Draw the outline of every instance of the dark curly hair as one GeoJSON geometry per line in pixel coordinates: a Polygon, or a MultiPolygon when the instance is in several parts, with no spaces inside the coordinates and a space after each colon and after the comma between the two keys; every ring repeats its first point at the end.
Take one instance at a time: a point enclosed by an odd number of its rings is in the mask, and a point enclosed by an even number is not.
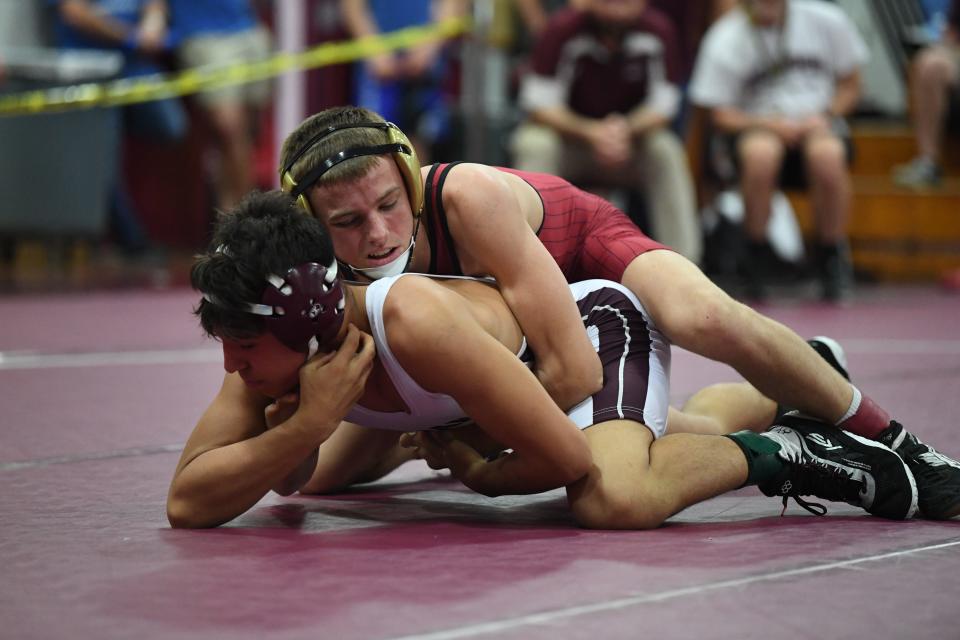
{"type": "Polygon", "coordinates": [[[283,275],[291,268],[311,261],[326,265],[332,262],[334,254],[329,234],[319,221],[306,214],[289,195],[278,191],[250,192],[235,209],[219,215],[208,250],[196,258],[190,274],[192,287],[206,296],[194,310],[205,333],[211,337],[246,338],[259,336],[264,331],[264,317],[247,312],[245,304],[260,302],[270,274],[283,275]]]}

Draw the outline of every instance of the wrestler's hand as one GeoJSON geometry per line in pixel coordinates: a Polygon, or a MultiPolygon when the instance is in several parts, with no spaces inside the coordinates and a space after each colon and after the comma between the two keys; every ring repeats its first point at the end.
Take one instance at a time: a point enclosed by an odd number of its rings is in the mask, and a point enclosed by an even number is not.
{"type": "Polygon", "coordinates": [[[344,341],[335,352],[315,355],[300,368],[299,406],[295,412],[310,425],[326,425],[332,432],[347,413],[363,394],[366,382],[372,368],[375,354],[374,342],[371,336],[350,325],[344,341]]]}
{"type": "Polygon", "coordinates": [[[418,432],[410,432],[402,434],[399,440],[400,447],[412,450],[412,454],[415,459],[423,459],[431,469],[438,470],[443,470],[448,468],[445,458],[442,445],[427,431],[420,431],[418,432]]]}
{"type": "Polygon", "coordinates": [[[402,435],[400,442],[401,446],[415,448],[417,457],[424,459],[432,469],[449,469],[452,476],[469,488],[480,493],[489,495],[482,483],[483,474],[488,464],[485,458],[467,443],[446,432],[438,431],[434,432],[420,432],[402,435]]]}
{"type": "Polygon", "coordinates": [[[492,469],[491,464],[479,453],[467,443],[455,438],[450,438],[442,444],[444,455],[452,476],[461,481],[465,486],[478,493],[489,496],[494,496],[498,494],[492,490],[483,482],[492,469]]]}
{"type": "MultiPolygon", "coordinates": [[[[301,463],[279,482],[272,487],[273,491],[283,496],[289,496],[301,488],[311,477],[317,465],[319,447],[313,449],[301,463]]],[[[268,430],[275,428],[284,423],[295,413],[299,405],[299,394],[295,392],[290,392],[278,398],[272,403],[266,407],[264,413],[266,425],[268,430]]]]}
{"type": "Polygon", "coordinates": [[[266,407],[264,413],[267,429],[271,429],[287,421],[296,411],[299,406],[299,393],[295,391],[286,394],[274,400],[275,401],[266,407]]]}

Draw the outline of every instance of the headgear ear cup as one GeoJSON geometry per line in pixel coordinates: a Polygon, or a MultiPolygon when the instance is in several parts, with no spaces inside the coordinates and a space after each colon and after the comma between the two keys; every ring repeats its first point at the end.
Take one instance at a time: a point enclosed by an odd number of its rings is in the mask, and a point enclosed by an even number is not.
{"type": "Polygon", "coordinates": [[[346,149],[324,160],[318,167],[308,173],[311,184],[317,180],[328,170],[343,160],[364,155],[378,155],[388,153],[393,157],[406,187],[413,215],[418,216],[422,210],[424,189],[420,174],[420,166],[415,149],[405,134],[395,124],[388,122],[364,122],[330,127],[308,140],[281,171],[281,189],[296,196],[297,203],[311,215],[315,216],[306,197],[306,189],[311,185],[305,185],[301,189],[290,172],[294,164],[310,149],[320,141],[334,132],[350,128],[371,128],[384,130],[388,138],[388,144],[346,149]]]}
{"type": "Polygon", "coordinates": [[[261,303],[248,305],[249,312],[266,315],[265,326],[278,340],[292,350],[299,351],[307,350],[312,340],[316,339],[315,345],[325,349],[331,345],[342,325],[344,318],[344,295],[335,260],[329,268],[317,263],[305,263],[288,270],[283,277],[271,276],[262,296],[261,303]]]}
{"type": "MultiPolygon", "coordinates": [[[[297,186],[297,184],[288,170],[281,173],[281,190],[287,193],[292,193],[297,186]]],[[[296,197],[296,204],[306,211],[310,216],[315,217],[305,193],[302,193],[296,197]]]]}
{"type": "Polygon", "coordinates": [[[387,123],[387,132],[392,143],[397,143],[409,149],[409,153],[398,152],[392,154],[395,161],[405,182],[414,216],[418,216],[422,210],[424,199],[424,187],[420,172],[420,164],[414,147],[402,130],[392,123],[387,123]]]}

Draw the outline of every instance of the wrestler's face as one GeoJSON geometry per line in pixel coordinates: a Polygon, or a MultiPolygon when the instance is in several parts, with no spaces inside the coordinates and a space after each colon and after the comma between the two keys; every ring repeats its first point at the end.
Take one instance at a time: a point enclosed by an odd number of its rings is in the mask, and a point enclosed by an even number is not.
{"type": "Polygon", "coordinates": [[[380,156],[369,173],[358,179],[316,186],[309,191],[310,205],[315,214],[328,228],[337,258],[354,267],[367,268],[380,266],[392,262],[409,247],[414,227],[414,220],[405,185],[396,163],[389,156],[380,156]]]}
{"type": "Polygon", "coordinates": [[[291,350],[279,341],[268,331],[257,336],[243,339],[221,338],[222,344],[224,368],[228,373],[237,373],[249,389],[272,398],[277,398],[296,388],[299,382],[299,370],[306,360],[306,354],[291,350]]]}

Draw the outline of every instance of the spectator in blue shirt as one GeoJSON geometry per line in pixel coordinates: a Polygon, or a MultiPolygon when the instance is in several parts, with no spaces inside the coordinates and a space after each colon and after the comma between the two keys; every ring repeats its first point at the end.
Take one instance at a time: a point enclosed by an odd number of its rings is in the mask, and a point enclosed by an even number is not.
{"type": "MultiPolygon", "coordinates": [[[[180,65],[187,68],[224,65],[263,58],[271,53],[271,39],[269,31],[260,22],[250,0],[168,0],[171,14],[171,26],[177,59],[180,65]]],[[[256,82],[202,92],[195,97],[210,123],[220,155],[219,161],[211,164],[218,167],[218,175],[213,176],[218,208],[225,210],[235,206],[245,194],[254,187],[253,158],[255,131],[260,111],[269,101],[271,90],[269,82],[256,82]]]]}
{"type": "MultiPolygon", "coordinates": [[[[162,72],[158,59],[169,51],[171,41],[167,27],[167,6],[165,0],[47,0],[54,11],[53,30],[56,45],[63,49],[100,49],[122,51],[125,60],[121,75],[126,78],[162,72]]],[[[184,138],[188,125],[185,112],[179,99],[167,99],[124,106],[121,113],[123,132],[162,142],[173,142],[184,138]]],[[[122,248],[132,253],[141,253],[150,245],[123,180],[122,160],[118,168],[110,215],[111,230],[122,248]]]]}

